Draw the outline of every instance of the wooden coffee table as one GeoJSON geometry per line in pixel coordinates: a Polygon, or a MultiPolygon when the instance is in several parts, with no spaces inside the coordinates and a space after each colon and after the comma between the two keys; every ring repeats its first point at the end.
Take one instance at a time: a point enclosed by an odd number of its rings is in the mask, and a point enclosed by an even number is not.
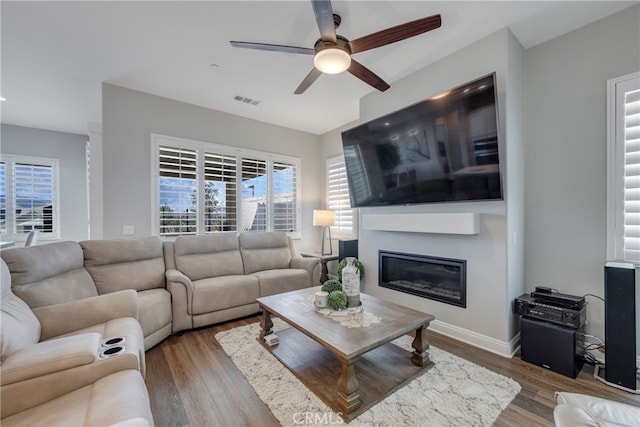
{"type": "Polygon", "coordinates": [[[315,311],[311,302],[314,294],[320,287],[314,287],[260,298],[256,299],[263,311],[259,341],[310,389],[347,422],[353,419],[384,398],[434,365],[429,358],[426,331],[434,316],[364,294],[360,295],[364,311],[379,317],[381,322],[358,328],[350,328],[315,311]],[[277,316],[293,327],[276,333],[280,343],[272,347],[264,343],[264,336],[272,333],[272,315],[277,316]],[[416,334],[411,346],[415,350],[410,353],[389,342],[414,330],[416,334]]]}

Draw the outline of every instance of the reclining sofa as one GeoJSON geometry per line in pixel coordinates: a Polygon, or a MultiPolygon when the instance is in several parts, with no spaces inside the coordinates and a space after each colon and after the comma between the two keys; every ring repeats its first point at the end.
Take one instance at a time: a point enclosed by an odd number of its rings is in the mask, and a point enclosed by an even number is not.
{"type": "Polygon", "coordinates": [[[172,333],[213,324],[258,312],[257,297],[318,285],[320,276],[319,259],[296,256],[290,237],[281,233],[250,233],[179,237],[173,242],[163,242],[157,237],[115,240],[66,241],[0,251],[2,298],[0,373],[1,425],[63,425],[74,426],[103,425],[152,426],[153,422],[145,382],[145,350],[159,343],[172,333]],[[110,347],[112,338],[120,340],[120,344],[110,347]]]}

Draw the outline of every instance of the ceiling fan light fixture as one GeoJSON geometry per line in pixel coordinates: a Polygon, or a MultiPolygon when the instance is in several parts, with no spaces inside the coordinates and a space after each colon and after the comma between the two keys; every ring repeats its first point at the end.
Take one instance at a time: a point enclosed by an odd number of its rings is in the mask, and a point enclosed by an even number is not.
{"type": "Polygon", "coordinates": [[[347,70],[351,63],[351,58],[348,52],[342,49],[335,47],[330,47],[317,52],[314,57],[314,66],[323,73],[332,74],[338,74],[347,70]]]}

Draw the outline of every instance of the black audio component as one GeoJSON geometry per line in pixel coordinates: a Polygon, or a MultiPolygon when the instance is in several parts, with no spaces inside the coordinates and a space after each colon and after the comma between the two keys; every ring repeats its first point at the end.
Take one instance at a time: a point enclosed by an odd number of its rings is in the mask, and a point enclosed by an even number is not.
{"type": "Polygon", "coordinates": [[[534,319],[521,317],[521,359],[561,374],[576,378],[584,363],[584,328],[573,329],[534,319]]]}
{"type": "Polygon", "coordinates": [[[581,309],[585,304],[585,298],[577,296],[553,292],[546,292],[546,288],[536,288],[537,291],[531,292],[531,296],[537,301],[541,303],[574,309],[581,309]]]}
{"type": "Polygon", "coordinates": [[[338,244],[339,262],[346,257],[351,257],[358,258],[358,239],[352,240],[339,240],[338,244]]]}
{"type": "Polygon", "coordinates": [[[610,262],[605,265],[605,376],[607,382],[633,391],[637,390],[636,371],[636,327],[635,308],[636,294],[635,290],[636,282],[634,265],[629,263],[616,263],[610,262]]]}
{"type": "Polygon", "coordinates": [[[550,322],[570,328],[577,329],[583,326],[586,320],[586,304],[579,309],[572,309],[539,302],[539,299],[533,297],[528,294],[524,294],[514,300],[514,313],[527,317],[533,318],[550,322]]]}

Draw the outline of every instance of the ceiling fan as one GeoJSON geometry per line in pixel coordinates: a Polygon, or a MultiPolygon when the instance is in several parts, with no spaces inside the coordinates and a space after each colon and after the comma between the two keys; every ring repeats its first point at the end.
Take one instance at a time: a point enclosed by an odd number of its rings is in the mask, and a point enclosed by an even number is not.
{"type": "Polygon", "coordinates": [[[335,74],[346,71],[368,84],[381,91],[387,90],[390,86],[372,71],[353,59],[351,55],[406,39],[441,27],[441,18],[439,14],[409,22],[380,31],[368,35],[351,41],[335,32],[341,22],[341,17],[333,12],[330,0],[311,0],[317,24],[322,37],[316,41],[313,48],[251,42],[230,41],[231,46],[235,47],[300,54],[314,55],[314,67],[295,90],[294,94],[301,94],[312,85],[322,73],[335,74]]]}

